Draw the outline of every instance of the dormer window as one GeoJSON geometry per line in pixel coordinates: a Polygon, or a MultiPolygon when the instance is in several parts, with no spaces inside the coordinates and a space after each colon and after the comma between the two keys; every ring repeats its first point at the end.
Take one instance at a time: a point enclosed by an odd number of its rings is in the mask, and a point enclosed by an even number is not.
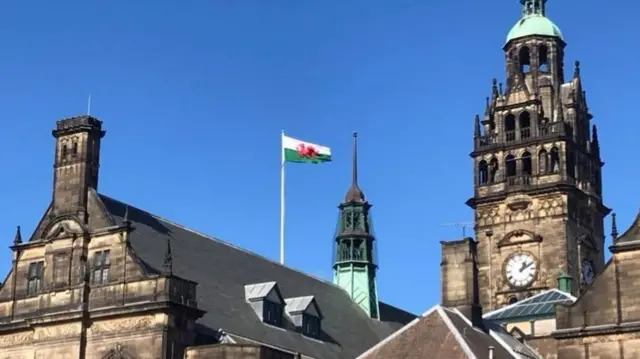
{"type": "Polygon", "coordinates": [[[245,286],[245,298],[254,311],[264,323],[281,327],[283,326],[283,309],[285,304],[276,282],[264,282],[266,283],[249,284],[245,286]]]}
{"type": "Polygon", "coordinates": [[[322,332],[321,327],[322,314],[313,296],[306,296],[304,297],[289,298],[285,299],[286,305],[285,310],[298,330],[304,335],[313,338],[320,338],[322,332]]]}
{"type": "Polygon", "coordinates": [[[303,334],[314,338],[318,338],[320,334],[320,328],[321,322],[319,318],[315,316],[308,314],[303,314],[303,324],[302,328],[303,334]]]}
{"type": "Polygon", "coordinates": [[[282,326],[282,305],[272,302],[266,299],[263,304],[263,322],[277,326],[282,326]]]}
{"type": "Polygon", "coordinates": [[[31,296],[35,295],[39,293],[41,289],[44,269],[44,261],[34,262],[30,263],[28,271],[27,291],[27,295],[31,296]]]}

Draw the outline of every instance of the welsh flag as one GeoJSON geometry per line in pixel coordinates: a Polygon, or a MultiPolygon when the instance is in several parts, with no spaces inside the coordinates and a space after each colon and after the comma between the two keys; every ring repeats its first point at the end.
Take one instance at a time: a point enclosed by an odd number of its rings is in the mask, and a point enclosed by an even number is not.
{"type": "Polygon", "coordinates": [[[310,163],[317,164],[331,161],[331,148],[318,145],[308,142],[306,142],[283,135],[282,142],[285,162],[304,163],[310,163]]]}

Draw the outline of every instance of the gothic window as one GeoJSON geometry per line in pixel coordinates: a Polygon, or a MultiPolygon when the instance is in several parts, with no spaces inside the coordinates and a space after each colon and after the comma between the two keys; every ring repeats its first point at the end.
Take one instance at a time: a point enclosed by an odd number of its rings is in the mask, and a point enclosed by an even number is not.
{"type": "Polygon", "coordinates": [[[352,213],[353,217],[353,229],[357,229],[361,228],[362,223],[361,218],[361,214],[357,212],[354,212],[352,213]]]}
{"type": "Polygon", "coordinates": [[[64,144],[62,145],[61,156],[63,159],[67,157],[68,153],[68,148],[66,144],[64,144]]]}
{"type": "Polygon", "coordinates": [[[520,69],[522,73],[528,73],[530,70],[530,51],[528,47],[524,46],[520,49],[519,53],[520,69]]]}
{"type": "Polygon", "coordinates": [[[516,127],[515,116],[512,114],[510,114],[506,116],[505,121],[505,130],[506,142],[510,142],[515,140],[515,133],[516,127]]]}
{"type": "Polygon", "coordinates": [[[29,264],[27,286],[27,295],[32,296],[38,294],[42,288],[42,282],[44,271],[44,261],[39,261],[37,262],[33,262],[29,264]]]}
{"type": "Polygon", "coordinates": [[[264,300],[263,305],[263,321],[266,323],[278,326],[282,326],[282,306],[279,304],[268,300],[264,300]]]}
{"type": "Polygon", "coordinates": [[[531,120],[529,112],[525,111],[519,115],[519,123],[520,129],[521,139],[526,139],[530,137],[530,124],[531,120]]]}
{"type": "Polygon", "coordinates": [[[540,174],[546,174],[548,170],[549,162],[548,154],[546,150],[542,149],[539,153],[538,158],[538,170],[540,174]]]}
{"type": "Polygon", "coordinates": [[[353,243],[353,260],[364,260],[363,244],[363,240],[355,240],[353,243]]]}
{"type": "Polygon", "coordinates": [[[548,72],[549,70],[548,57],[548,49],[546,45],[542,45],[538,48],[539,66],[539,70],[544,72],[548,72]]]}
{"type": "Polygon", "coordinates": [[[302,326],[303,334],[310,337],[317,338],[320,336],[321,323],[319,318],[315,316],[308,314],[304,314],[303,319],[303,324],[302,326]]]}
{"type": "Polygon", "coordinates": [[[492,158],[489,165],[489,182],[494,184],[497,180],[497,175],[499,167],[498,161],[496,158],[492,158]]]}
{"type": "Polygon", "coordinates": [[[555,173],[559,172],[559,152],[557,148],[553,147],[550,152],[550,172],[555,173]]]}
{"type": "Polygon", "coordinates": [[[72,147],[72,154],[73,156],[77,155],[78,151],[78,144],[77,142],[73,142],[72,147]]]}
{"type": "Polygon", "coordinates": [[[481,186],[488,183],[488,166],[486,161],[482,160],[479,164],[478,171],[478,182],[481,186]]]}
{"type": "Polygon", "coordinates": [[[522,163],[522,175],[525,176],[531,176],[532,174],[532,167],[531,154],[528,152],[524,152],[522,155],[521,159],[522,163]]]}
{"type": "Polygon", "coordinates": [[[344,261],[351,260],[351,249],[352,247],[350,241],[346,241],[342,243],[342,253],[341,260],[344,261]]]}
{"type": "Polygon", "coordinates": [[[515,177],[516,175],[516,163],[515,159],[513,155],[508,155],[506,158],[505,164],[506,170],[506,176],[509,177],[515,177]]]}
{"type": "Polygon", "coordinates": [[[110,250],[105,250],[94,253],[93,257],[92,270],[92,284],[104,284],[108,282],[109,269],[110,265],[110,250]]]}
{"type": "Polygon", "coordinates": [[[353,224],[352,212],[351,212],[348,211],[343,213],[344,219],[344,230],[352,228],[353,224]]]}

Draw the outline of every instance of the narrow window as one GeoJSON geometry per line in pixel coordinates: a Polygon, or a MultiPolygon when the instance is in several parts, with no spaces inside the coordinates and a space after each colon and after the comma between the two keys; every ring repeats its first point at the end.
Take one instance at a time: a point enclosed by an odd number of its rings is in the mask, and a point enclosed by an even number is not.
{"type": "Polygon", "coordinates": [[[496,158],[492,158],[489,165],[489,183],[493,183],[497,182],[497,175],[499,167],[498,161],[496,158]]]}
{"type": "Polygon", "coordinates": [[[548,51],[547,46],[543,45],[541,46],[540,46],[538,50],[539,64],[539,70],[543,72],[548,72],[549,70],[548,57],[548,51]]]}
{"type": "Polygon", "coordinates": [[[516,123],[514,114],[510,114],[505,117],[505,137],[506,142],[508,142],[515,141],[515,137],[516,123]]]}
{"type": "Polygon", "coordinates": [[[35,295],[39,293],[41,289],[44,269],[44,261],[30,263],[28,272],[27,295],[31,296],[35,295]]]}
{"type": "Polygon", "coordinates": [[[509,177],[515,177],[516,175],[516,163],[515,159],[513,155],[508,155],[505,162],[506,166],[506,176],[509,177]]]}
{"type": "Polygon", "coordinates": [[[541,174],[546,174],[548,170],[548,155],[546,150],[542,149],[539,153],[538,158],[538,173],[541,174]]]}
{"type": "Polygon", "coordinates": [[[528,152],[524,152],[521,158],[522,164],[522,175],[528,177],[532,175],[532,167],[531,154],[528,152]]]}
{"type": "Polygon", "coordinates": [[[78,151],[78,144],[77,142],[73,142],[72,147],[72,155],[77,155],[78,151]]]}
{"type": "Polygon", "coordinates": [[[530,123],[531,121],[529,112],[525,111],[519,115],[519,119],[520,131],[521,139],[528,139],[530,136],[530,123]]]}
{"type": "Polygon", "coordinates": [[[528,47],[525,46],[520,49],[519,54],[519,59],[520,69],[522,73],[528,73],[530,70],[530,51],[528,47]]]}
{"type": "Polygon", "coordinates": [[[479,164],[478,171],[478,184],[483,185],[488,183],[488,166],[486,161],[482,160],[479,164]]]}
{"type": "Polygon", "coordinates": [[[557,147],[553,147],[550,152],[550,172],[555,173],[559,172],[559,155],[557,147]]]}
{"type": "Polygon", "coordinates": [[[68,153],[68,148],[66,144],[64,144],[62,145],[61,156],[63,159],[67,157],[68,153]]]}
{"type": "Polygon", "coordinates": [[[109,271],[110,263],[110,250],[105,250],[94,253],[93,259],[92,278],[92,284],[104,284],[108,282],[109,271]]]}

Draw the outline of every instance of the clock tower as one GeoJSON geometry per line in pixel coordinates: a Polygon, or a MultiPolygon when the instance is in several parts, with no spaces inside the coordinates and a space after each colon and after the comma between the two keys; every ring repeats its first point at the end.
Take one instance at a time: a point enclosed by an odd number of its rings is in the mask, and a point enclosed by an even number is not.
{"type": "Polygon", "coordinates": [[[590,124],[591,118],[580,74],[580,64],[576,62],[572,77],[565,81],[564,66],[565,44],[561,31],[546,15],[546,0],[521,0],[521,17],[509,32],[504,46],[506,81],[505,88],[494,79],[483,117],[476,115],[474,121],[474,149],[471,155],[474,167],[474,195],[467,203],[475,212],[479,290],[482,308],[490,311],[551,288],[560,288],[577,295],[604,266],[604,242],[603,219],[611,211],[602,204],[601,159],[596,127],[590,124]]]}

